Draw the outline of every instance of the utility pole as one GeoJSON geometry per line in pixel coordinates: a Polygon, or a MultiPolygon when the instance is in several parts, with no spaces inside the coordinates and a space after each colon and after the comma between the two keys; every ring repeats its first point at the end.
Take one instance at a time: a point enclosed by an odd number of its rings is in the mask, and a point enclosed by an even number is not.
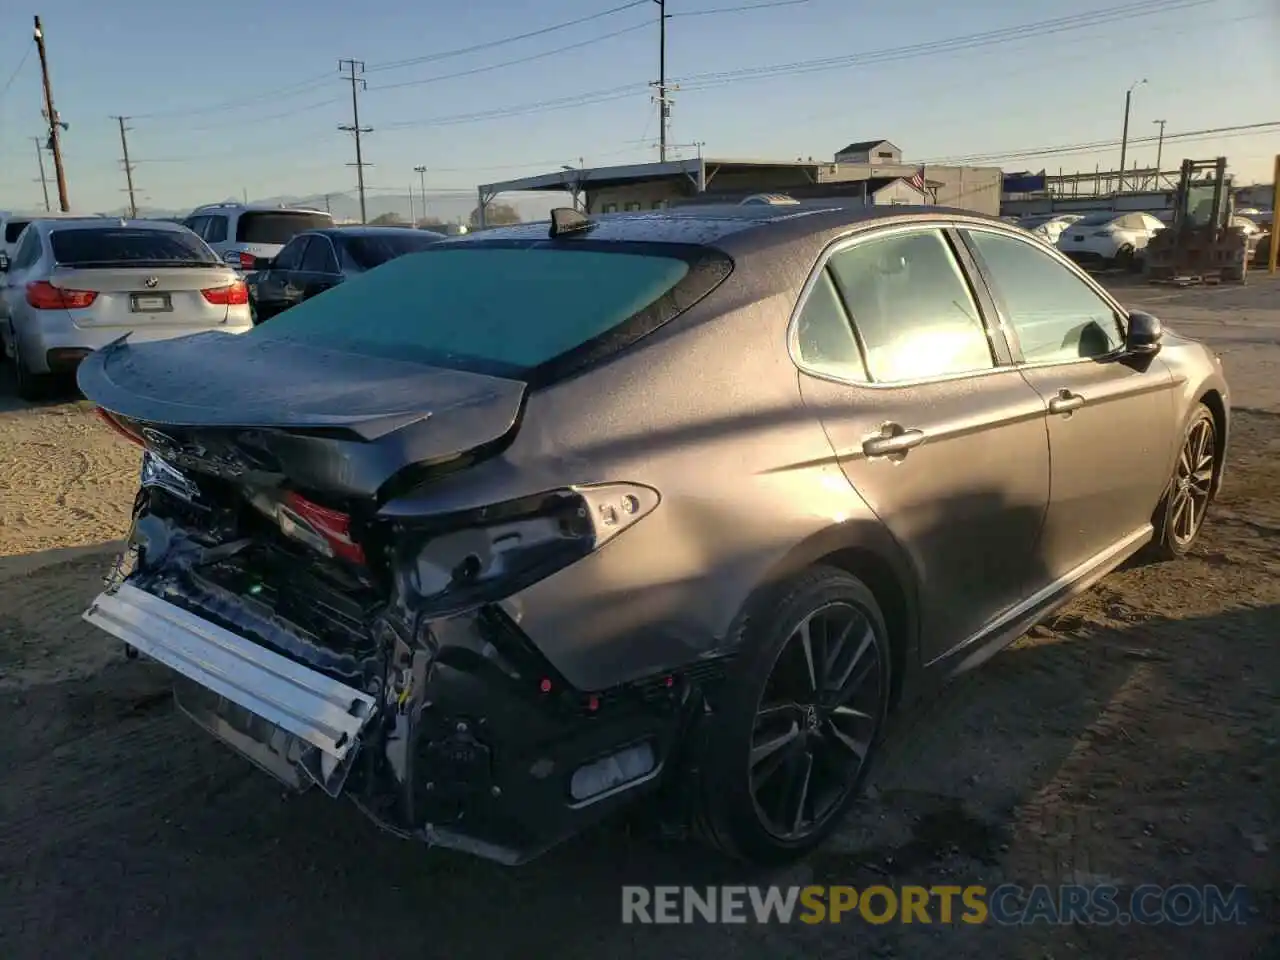
{"type": "Polygon", "coordinates": [[[366,200],[363,170],[366,165],[362,158],[361,134],[373,131],[371,127],[360,127],[358,108],[358,90],[365,87],[365,81],[358,76],[365,70],[364,62],[351,59],[339,60],[339,71],[349,71],[347,77],[351,84],[352,104],[352,124],[338,127],[342,131],[352,133],[354,137],[356,158],[354,166],[356,167],[361,217],[361,223],[367,223],[366,200]]]}
{"type": "Polygon", "coordinates": [[[119,126],[123,157],[123,165],[126,176],[127,190],[129,199],[130,219],[137,219],[137,211],[134,186],[132,176],[133,166],[130,161],[127,140],[127,129],[125,123],[128,118],[123,116],[116,116],[119,126]]]}
{"type": "Polygon", "coordinates": [[[422,219],[426,218],[427,212],[425,188],[425,173],[428,168],[424,165],[416,165],[413,170],[418,173],[420,182],[421,213],[422,219]]]}
{"type": "Polygon", "coordinates": [[[33,137],[36,149],[45,208],[46,212],[51,212],[51,206],[49,196],[48,185],[43,158],[43,139],[39,137],[33,137]]]}
{"type": "Polygon", "coordinates": [[[410,226],[414,226],[416,223],[413,191],[411,182],[408,193],[409,203],[409,220],[410,226]]]}
{"type": "Polygon", "coordinates": [[[668,16],[665,11],[665,0],[654,0],[659,9],[659,78],[655,85],[657,90],[656,100],[659,110],[659,161],[665,163],[667,156],[667,142],[670,113],[670,106],[666,81],[665,58],[666,23],[668,16]]]}
{"type": "Polygon", "coordinates": [[[1126,155],[1132,91],[1139,85],[1144,84],[1148,81],[1144,78],[1133,83],[1126,92],[1121,147],[1119,177],[1117,193],[1123,192],[1124,188],[1126,155]]]}
{"type": "Polygon", "coordinates": [[[1156,188],[1159,189],[1159,175],[1161,171],[1162,149],[1164,132],[1166,123],[1165,119],[1151,121],[1159,127],[1156,164],[1156,188]]]}
{"type": "Polygon", "coordinates": [[[34,18],[34,39],[36,43],[41,67],[46,116],[49,124],[49,148],[53,155],[61,212],[70,212],[66,179],[61,150],[60,131],[65,128],[60,122],[54,103],[41,18],[37,14],[34,18]]]}

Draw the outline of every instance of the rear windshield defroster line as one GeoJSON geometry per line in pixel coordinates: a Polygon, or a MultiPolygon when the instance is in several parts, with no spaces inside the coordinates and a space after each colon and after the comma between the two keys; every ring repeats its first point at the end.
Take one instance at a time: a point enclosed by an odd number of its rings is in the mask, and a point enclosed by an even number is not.
{"type": "Polygon", "coordinates": [[[719,250],[696,245],[575,239],[568,241],[498,239],[439,244],[421,252],[404,255],[272,318],[244,336],[295,340],[342,351],[474,371],[523,380],[534,386],[562,379],[619,352],[686,311],[720,284],[732,272],[732,260],[719,250]]]}

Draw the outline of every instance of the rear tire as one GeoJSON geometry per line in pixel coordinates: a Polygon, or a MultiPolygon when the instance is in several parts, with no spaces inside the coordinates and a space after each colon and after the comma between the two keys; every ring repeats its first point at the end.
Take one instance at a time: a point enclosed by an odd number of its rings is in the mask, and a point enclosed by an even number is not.
{"type": "Polygon", "coordinates": [[[1146,553],[1154,560],[1173,560],[1186,556],[1198,540],[1206,514],[1213,498],[1213,485],[1217,474],[1218,434],[1216,422],[1207,406],[1199,404],[1185,430],[1183,440],[1169,485],[1153,516],[1155,535],[1146,553]]]}
{"type": "Polygon", "coordinates": [[[38,374],[31,372],[23,358],[17,337],[12,335],[12,350],[18,398],[31,402],[38,402],[50,396],[55,378],[50,374],[38,374]]]}
{"type": "Polygon", "coordinates": [[[1124,244],[1119,248],[1113,261],[1113,266],[1128,272],[1133,270],[1136,259],[1136,253],[1134,247],[1128,244],[1124,244]]]}
{"type": "Polygon", "coordinates": [[[889,704],[891,655],[885,621],[873,594],[861,581],[841,569],[819,565],[753,600],[738,630],[739,653],[723,694],[714,706],[702,751],[698,827],[704,841],[733,858],[761,865],[780,865],[801,857],[822,843],[838,826],[859,792],[880,739],[889,704]]]}

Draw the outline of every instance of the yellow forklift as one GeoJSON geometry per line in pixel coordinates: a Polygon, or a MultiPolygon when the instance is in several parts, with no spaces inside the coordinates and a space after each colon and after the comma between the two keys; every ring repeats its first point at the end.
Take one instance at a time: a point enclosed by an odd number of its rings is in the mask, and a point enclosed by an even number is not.
{"type": "Polygon", "coordinates": [[[1250,238],[1244,230],[1233,225],[1234,204],[1231,179],[1226,173],[1227,159],[1221,157],[1209,161],[1183,160],[1174,205],[1174,216],[1170,226],[1154,235],[1144,251],[1144,274],[1150,282],[1183,286],[1204,283],[1245,282],[1250,258],[1250,238]]]}

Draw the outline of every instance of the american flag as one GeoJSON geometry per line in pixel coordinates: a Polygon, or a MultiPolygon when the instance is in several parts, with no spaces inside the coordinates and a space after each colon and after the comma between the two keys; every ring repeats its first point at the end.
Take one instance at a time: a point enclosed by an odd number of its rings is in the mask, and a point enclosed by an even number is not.
{"type": "Polygon", "coordinates": [[[912,187],[923,194],[927,194],[926,174],[924,165],[922,165],[913,176],[912,176],[905,181],[912,187]]]}

